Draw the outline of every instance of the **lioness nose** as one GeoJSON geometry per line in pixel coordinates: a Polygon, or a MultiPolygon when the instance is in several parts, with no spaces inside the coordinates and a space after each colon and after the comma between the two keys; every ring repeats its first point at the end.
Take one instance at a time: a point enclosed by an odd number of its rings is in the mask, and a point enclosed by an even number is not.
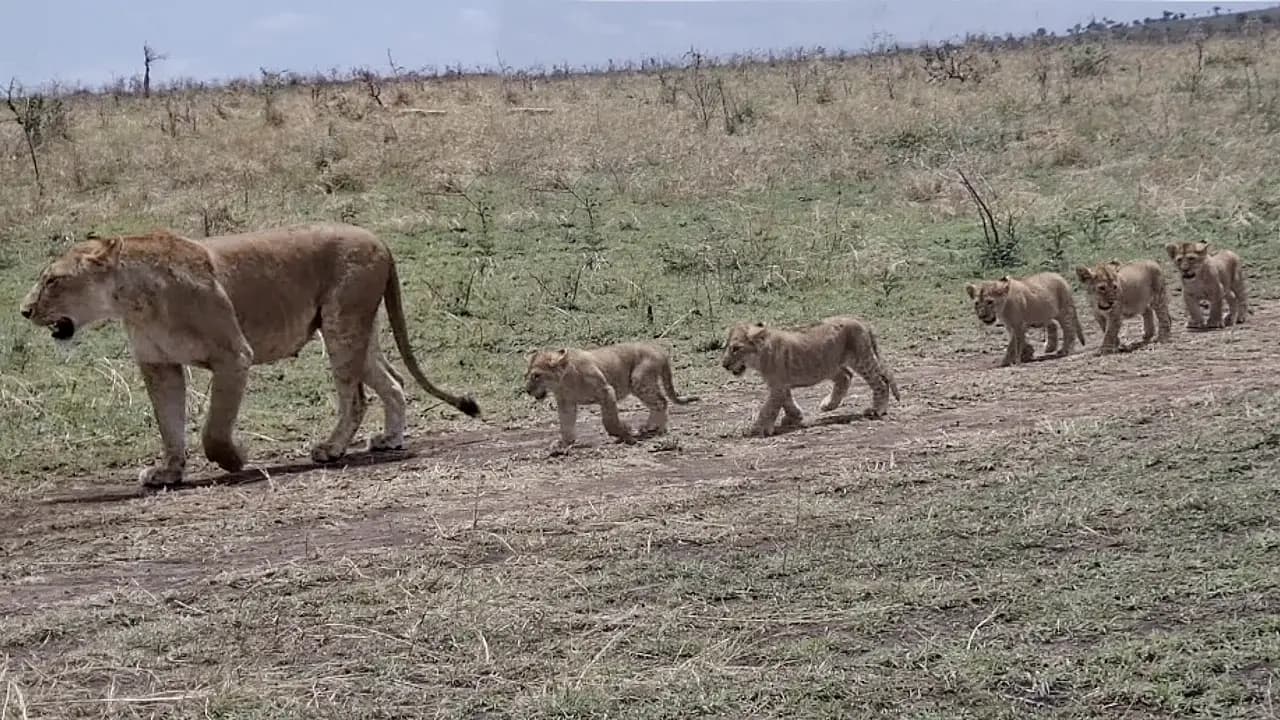
{"type": "Polygon", "coordinates": [[[29,319],[32,315],[32,309],[25,307],[20,310],[20,313],[24,319],[25,318],[29,319]]]}

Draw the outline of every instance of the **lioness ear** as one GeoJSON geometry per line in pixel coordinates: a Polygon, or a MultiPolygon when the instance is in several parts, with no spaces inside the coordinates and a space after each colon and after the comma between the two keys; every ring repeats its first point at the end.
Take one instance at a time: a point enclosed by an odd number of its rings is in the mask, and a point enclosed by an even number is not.
{"type": "Polygon", "coordinates": [[[1113,258],[1107,262],[1107,264],[1115,267],[1119,267],[1122,263],[1117,259],[1113,258]]]}
{"type": "Polygon", "coordinates": [[[748,329],[747,335],[747,339],[753,342],[762,336],[767,331],[764,325],[760,323],[756,323],[748,329]]]}
{"type": "Polygon", "coordinates": [[[1165,245],[1165,249],[1169,257],[1172,259],[1176,257],[1178,246],[1176,243],[1169,243],[1165,245]]]}
{"type": "Polygon", "coordinates": [[[966,283],[965,289],[970,299],[974,299],[976,295],[977,291],[977,286],[973,283],[966,283]]]}
{"type": "Polygon", "coordinates": [[[107,238],[97,237],[92,240],[97,244],[97,248],[85,257],[90,263],[103,266],[113,264],[118,256],[121,243],[121,239],[118,237],[107,238]]]}
{"type": "Polygon", "coordinates": [[[1093,274],[1090,268],[1083,266],[1078,266],[1076,269],[1077,276],[1081,281],[1086,283],[1092,279],[1093,274]]]}

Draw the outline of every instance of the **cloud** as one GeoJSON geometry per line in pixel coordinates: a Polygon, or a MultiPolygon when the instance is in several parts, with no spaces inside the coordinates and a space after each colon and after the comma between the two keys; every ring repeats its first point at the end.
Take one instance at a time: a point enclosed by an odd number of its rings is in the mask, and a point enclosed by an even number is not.
{"type": "Polygon", "coordinates": [[[284,11],[256,18],[250,25],[250,30],[255,33],[264,34],[285,34],[299,31],[306,27],[311,20],[308,16],[300,13],[289,11],[284,11]]]}

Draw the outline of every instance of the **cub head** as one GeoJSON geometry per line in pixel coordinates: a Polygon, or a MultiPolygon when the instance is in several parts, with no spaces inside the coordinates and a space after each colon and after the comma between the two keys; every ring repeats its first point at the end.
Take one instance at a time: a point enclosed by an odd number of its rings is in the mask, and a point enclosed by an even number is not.
{"type": "Polygon", "coordinates": [[[1170,243],[1165,246],[1166,251],[1177,267],[1184,279],[1194,279],[1209,255],[1209,245],[1205,243],[1193,242],[1181,242],[1179,243],[1170,243]]]}
{"type": "Polygon", "coordinates": [[[1077,275],[1087,291],[1094,299],[1097,309],[1104,312],[1110,311],[1118,301],[1120,292],[1119,283],[1119,275],[1120,263],[1114,260],[1090,266],[1080,266],[1076,268],[1077,275]]]}
{"type": "Polygon", "coordinates": [[[742,375],[748,367],[754,367],[760,345],[768,331],[762,323],[750,323],[740,322],[730,328],[726,342],[725,350],[722,360],[722,366],[734,375],[742,375]]]}
{"type": "Polygon", "coordinates": [[[1008,297],[1010,285],[1009,279],[1007,275],[998,280],[984,281],[966,284],[966,291],[973,302],[976,315],[984,324],[989,325],[995,323],[1008,297]]]}
{"type": "Polygon", "coordinates": [[[568,350],[563,348],[555,351],[539,350],[534,352],[530,355],[527,369],[525,375],[525,392],[538,400],[544,399],[549,392],[553,392],[558,387],[568,365],[568,350]]]}
{"type": "Polygon", "coordinates": [[[22,316],[37,325],[48,327],[54,339],[60,341],[70,341],[79,329],[115,318],[117,313],[113,297],[121,239],[92,237],[74,245],[44,268],[35,284],[23,299],[20,310],[22,316]]]}

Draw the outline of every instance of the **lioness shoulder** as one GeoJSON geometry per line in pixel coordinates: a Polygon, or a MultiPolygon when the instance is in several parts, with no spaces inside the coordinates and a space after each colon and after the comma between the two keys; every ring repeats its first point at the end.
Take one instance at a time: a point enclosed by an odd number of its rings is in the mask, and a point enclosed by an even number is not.
{"type": "Polygon", "coordinates": [[[1248,314],[1248,307],[1243,266],[1239,256],[1229,249],[1211,250],[1209,243],[1193,242],[1180,242],[1166,244],[1166,252],[1179,271],[1189,329],[1217,328],[1246,322],[1248,314]],[[1209,305],[1207,319],[1199,304],[1203,301],[1209,305]]]}
{"type": "Polygon", "coordinates": [[[1145,345],[1155,339],[1160,342],[1167,341],[1171,335],[1171,324],[1168,307],[1168,296],[1164,274],[1159,264],[1153,260],[1143,259],[1124,263],[1114,260],[1076,268],[1077,275],[1090,297],[1095,320],[1104,334],[1100,352],[1107,354],[1134,347],[1120,345],[1119,334],[1123,320],[1141,315],[1143,319],[1143,337],[1140,345],[1145,345]]]}
{"type": "Polygon", "coordinates": [[[1071,352],[1077,339],[1082,345],[1086,342],[1078,316],[1071,287],[1061,275],[1051,272],[1041,272],[1022,277],[1005,276],[995,280],[985,280],[966,284],[966,291],[973,304],[975,313],[982,323],[990,326],[999,320],[1004,324],[1009,340],[1001,365],[1006,366],[1034,360],[1034,350],[1026,340],[1025,333],[1028,328],[1043,328],[1047,334],[1042,354],[1063,357],[1071,352]]]}
{"type": "Polygon", "coordinates": [[[525,375],[525,391],[538,400],[550,394],[555,397],[560,421],[560,438],[556,447],[566,448],[576,442],[576,421],[578,405],[600,405],[603,425],[607,433],[622,442],[633,442],[635,434],[619,419],[617,404],[633,394],[647,407],[649,414],[639,435],[665,433],[668,427],[667,400],[680,404],[696,401],[696,397],[678,395],[674,385],[670,357],[666,350],[653,343],[627,342],[587,350],[567,347],[556,350],[537,350],[530,355],[525,375]]]}
{"type": "Polygon", "coordinates": [[[811,386],[827,380],[833,383],[831,391],[820,404],[819,410],[828,411],[839,406],[850,388],[853,373],[859,374],[872,390],[872,403],[863,413],[867,418],[880,418],[887,412],[889,395],[900,400],[896,379],[880,355],[875,330],[860,318],[845,315],[829,317],[805,328],[789,329],[768,327],[761,323],[738,322],[729,328],[721,365],[735,375],[742,375],[748,368],[756,370],[765,382],[768,393],[750,433],[767,436],[773,432],[778,413],[783,411],[789,424],[799,424],[804,417],[792,395],[792,388],[811,386]]]}

